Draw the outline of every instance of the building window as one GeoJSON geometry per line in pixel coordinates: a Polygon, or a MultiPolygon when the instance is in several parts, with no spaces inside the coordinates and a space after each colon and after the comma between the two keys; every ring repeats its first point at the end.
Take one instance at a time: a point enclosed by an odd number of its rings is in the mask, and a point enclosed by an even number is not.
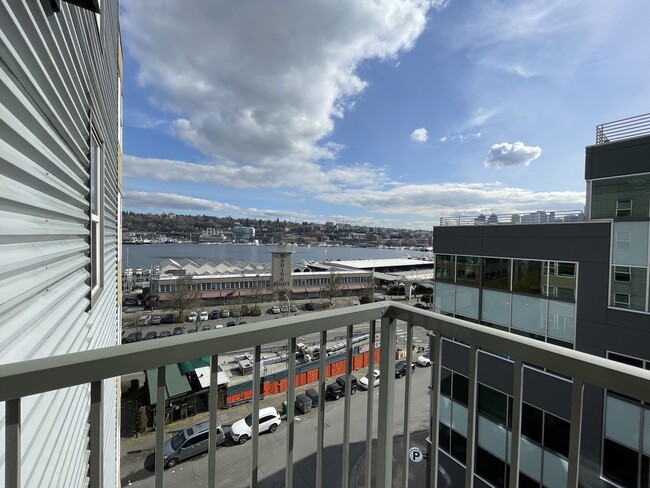
{"type": "Polygon", "coordinates": [[[627,231],[616,231],[616,237],[615,246],[617,250],[629,250],[631,243],[631,232],[627,231]]]}
{"type": "Polygon", "coordinates": [[[624,308],[629,308],[630,306],[630,294],[616,293],[614,295],[614,305],[615,307],[624,308]]]}
{"type": "Polygon", "coordinates": [[[456,281],[459,283],[465,283],[479,285],[480,283],[480,258],[467,256],[457,256],[456,261],[456,281]]]}
{"type": "Polygon", "coordinates": [[[620,282],[624,282],[629,283],[631,280],[631,271],[630,267],[626,267],[614,266],[614,277],[615,281],[620,282]]]}
{"type": "Polygon", "coordinates": [[[575,277],[575,263],[559,262],[557,264],[557,276],[564,277],[575,277]]]}
{"type": "Polygon", "coordinates": [[[483,258],[483,286],[487,288],[510,291],[510,259],[494,258],[483,258]]]}
{"type": "Polygon", "coordinates": [[[622,217],[631,216],[632,208],[632,200],[626,199],[628,200],[616,200],[616,217],[622,217]]]}
{"type": "Polygon", "coordinates": [[[98,292],[102,285],[103,279],[103,261],[102,257],[103,241],[103,224],[104,218],[103,214],[102,155],[102,149],[99,137],[95,129],[91,127],[89,144],[90,152],[89,182],[90,216],[90,280],[91,296],[93,296],[98,292]]]}
{"type": "Polygon", "coordinates": [[[542,281],[541,277],[542,269],[542,261],[522,260],[513,260],[513,268],[512,291],[522,293],[539,296],[541,295],[541,286],[542,281]]]}
{"type": "Polygon", "coordinates": [[[454,256],[450,255],[436,255],[435,270],[435,279],[438,280],[450,281],[453,282],[455,273],[455,261],[454,256]]]}

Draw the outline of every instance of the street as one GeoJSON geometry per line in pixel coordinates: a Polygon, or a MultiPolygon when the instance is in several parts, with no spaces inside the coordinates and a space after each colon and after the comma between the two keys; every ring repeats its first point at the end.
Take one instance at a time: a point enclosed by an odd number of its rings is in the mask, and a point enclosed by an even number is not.
{"type": "MultiPolygon", "coordinates": [[[[296,415],[294,445],[294,486],[305,487],[315,486],[317,422],[317,412],[315,409],[305,415],[296,415]]],[[[122,443],[122,461],[121,466],[122,486],[154,487],[153,459],[154,434],[137,439],[125,439],[122,443]]],[[[324,462],[325,486],[332,487],[341,486],[344,399],[337,401],[326,401],[324,462]]],[[[287,427],[284,421],[275,433],[263,433],[259,439],[259,487],[284,487],[284,469],[286,462],[286,441],[287,427]]],[[[237,487],[249,487],[252,441],[240,446],[229,439],[218,449],[217,456],[218,486],[237,487]]],[[[364,478],[367,391],[361,390],[351,396],[350,441],[350,486],[357,486],[364,478]]],[[[411,399],[411,445],[426,450],[425,440],[428,427],[430,368],[417,367],[412,378],[411,399]]],[[[164,485],[168,487],[207,487],[208,455],[200,455],[164,472],[164,485]]],[[[396,382],[394,403],[395,451],[401,446],[402,438],[405,379],[400,379],[396,382]]],[[[251,412],[252,403],[218,412],[227,433],[229,425],[251,412]]],[[[424,486],[425,463],[409,464],[409,486],[424,486]]],[[[277,395],[263,399],[260,406],[275,406],[279,410],[286,395],[277,395]]],[[[399,452],[394,452],[394,476],[400,475],[402,469],[399,452]]],[[[374,393],[375,398],[374,407],[375,425],[372,437],[376,438],[376,426],[378,386],[374,393]]],[[[204,417],[196,416],[191,422],[199,422],[204,417]]],[[[358,371],[354,374],[359,378],[366,372],[358,371]]],[[[176,431],[168,428],[167,437],[176,431]]]]}

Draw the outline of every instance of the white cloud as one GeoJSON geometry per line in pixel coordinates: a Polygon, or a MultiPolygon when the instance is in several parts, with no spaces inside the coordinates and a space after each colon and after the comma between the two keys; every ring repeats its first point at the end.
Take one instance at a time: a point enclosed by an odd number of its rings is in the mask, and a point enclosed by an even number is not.
{"type": "Polygon", "coordinates": [[[367,84],[357,73],[358,66],[367,59],[395,60],[399,53],[411,49],[426,25],[428,11],[432,8],[444,8],[446,0],[389,0],[373,2],[314,0],[304,9],[304,0],[289,0],[246,2],[215,2],[211,0],[195,0],[189,9],[185,1],[124,0],[121,20],[126,50],[139,64],[137,80],[153,92],[151,99],[158,109],[173,117],[172,127],[178,137],[230,171],[230,165],[248,165],[251,178],[280,183],[272,174],[293,171],[313,173],[315,168],[301,168],[307,163],[336,158],[337,147],[318,142],[333,131],[334,119],[343,117],[367,84]]]}
{"type": "Polygon", "coordinates": [[[410,134],[410,139],[417,142],[425,142],[428,140],[428,136],[427,129],[425,128],[419,128],[415,130],[410,134]]]}
{"type": "Polygon", "coordinates": [[[520,142],[516,142],[512,144],[505,142],[492,145],[487,158],[484,162],[484,167],[490,167],[501,168],[505,166],[528,165],[534,160],[538,158],[541,154],[541,148],[536,146],[527,146],[520,142]]]}

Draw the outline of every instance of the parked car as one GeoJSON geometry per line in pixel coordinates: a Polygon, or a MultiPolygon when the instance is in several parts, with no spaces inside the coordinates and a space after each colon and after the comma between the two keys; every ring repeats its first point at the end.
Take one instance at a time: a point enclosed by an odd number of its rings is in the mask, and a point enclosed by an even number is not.
{"type": "MultiPolygon", "coordinates": [[[[326,390],[326,394],[336,400],[345,395],[345,390],[346,380],[345,376],[339,376],[334,383],[327,386],[326,390]]],[[[350,386],[351,384],[350,392],[351,396],[355,394],[357,389],[357,378],[351,375],[350,378],[350,386]]]]}
{"type": "Polygon", "coordinates": [[[151,318],[151,324],[154,325],[158,325],[162,323],[162,321],[163,317],[159,315],[156,315],[151,318]]]}
{"type": "Polygon", "coordinates": [[[366,376],[362,377],[359,381],[359,387],[366,390],[369,388],[369,381],[373,381],[373,387],[377,387],[379,385],[380,377],[380,373],[378,370],[374,370],[373,374],[369,372],[366,376]]]}
{"type": "Polygon", "coordinates": [[[228,309],[223,309],[221,312],[221,316],[225,318],[228,318],[230,315],[230,313],[228,309]]]}
{"type": "Polygon", "coordinates": [[[206,324],[202,326],[201,330],[203,331],[207,331],[211,330],[211,326],[212,325],[206,324]]]}
{"type": "Polygon", "coordinates": [[[150,331],[143,337],[143,341],[156,339],[159,337],[157,332],[155,331],[150,331]]]}
{"type": "Polygon", "coordinates": [[[162,319],[162,322],[160,323],[173,323],[174,321],[174,315],[172,314],[165,314],[162,319]]]}
{"type": "Polygon", "coordinates": [[[289,307],[286,305],[284,305],[280,307],[281,314],[282,313],[289,313],[289,307]]]}
{"type": "Polygon", "coordinates": [[[223,328],[223,324],[216,324],[215,327],[215,329],[219,329],[223,328]]]}
{"type": "Polygon", "coordinates": [[[296,306],[295,305],[291,305],[290,307],[290,311],[295,313],[298,310],[296,306]]]}
{"type": "Polygon", "coordinates": [[[191,328],[187,330],[187,334],[196,333],[197,331],[196,329],[192,328],[191,328]]]}
{"type": "Polygon", "coordinates": [[[200,321],[205,321],[209,320],[209,315],[207,311],[202,311],[200,314],[200,318],[199,316],[200,321]]]}
{"type": "Polygon", "coordinates": [[[159,340],[161,338],[169,337],[173,334],[170,331],[166,330],[162,331],[161,331],[158,336],[159,340]]]}
{"type": "Polygon", "coordinates": [[[277,306],[272,306],[271,309],[272,314],[280,314],[281,312],[281,311],[280,307],[276,305],[277,306]]]}
{"type": "MultiPolygon", "coordinates": [[[[401,360],[395,363],[395,378],[399,379],[400,378],[405,376],[407,371],[408,366],[408,362],[405,360],[401,360]]],[[[411,369],[413,373],[415,370],[415,362],[411,362],[411,369]]]]}
{"type": "Polygon", "coordinates": [[[122,344],[130,343],[138,341],[142,339],[141,333],[131,332],[122,339],[122,344]],[[138,339],[138,334],[140,334],[140,336],[138,339]]]}
{"type": "Polygon", "coordinates": [[[183,335],[184,332],[183,327],[178,326],[173,329],[172,335],[175,336],[179,335],[183,335]]]}
{"type": "MultiPolygon", "coordinates": [[[[191,457],[207,452],[209,448],[209,433],[210,423],[207,421],[195,425],[179,432],[165,442],[163,450],[164,456],[164,468],[172,468],[179,462],[191,457]]],[[[217,421],[216,432],[216,445],[217,447],[225,442],[225,433],[218,419],[217,421]]]]}
{"type": "Polygon", "coordinates": [[[138,318],[138,325],[143,326],[144,326],[148,325],[151,321],[151,317],[147,315],[143,315],[138,318]]]}
{"type": "Polygon", "coordinates": [[[316,309],[315,305],[312,303],[308,303],[304,305],[304,309],[307,311],[315,311],[316,309]]]}
{"type": "Polygon", "coordinates": [[[228,327],[236,326],[238,324],[234,321],[228,321],[226,324],[227,328],[228,327]]]}
{"type": "Polygon", "coordinates": [[[210,312],[209,317],[210,320],[219,319],[220,317],[220,313],[218,310],[214,310],[210,312]]]}
{"type": "MultiPolygon", "coordinates": [[[[260,408],[259,415],[259,433],[261,434],[268,431],[273,433],[281,423],[280,415],[274,407],[260,408]]],[[[232,438],[236,443],[243,444],[252,436],[252,414],[249,414],[248,416],[234,423],[230,429],[230,434],[232,438]]]]}
{"type": "Polygon", "coordinates": [[[188,319],[186,319],[190,322],[196,322],[198,315],[196,312],[192,312],[188,315],[188,319]]]}
{"type": "Polygon", "coordinates": [[[419,356],[417,360],[417,364],[421,366],[426,367],[431,366],[432,363],[430,359],[430,356],[427,352],[426,354],[419,356]]]}

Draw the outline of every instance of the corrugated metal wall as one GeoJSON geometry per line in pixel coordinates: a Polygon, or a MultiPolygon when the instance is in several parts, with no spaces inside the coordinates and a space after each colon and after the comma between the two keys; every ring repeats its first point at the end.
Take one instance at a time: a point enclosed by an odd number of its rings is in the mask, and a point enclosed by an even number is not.
{"type": "MultiPolygon", "coordinates": [[[[101,16],[62,1],[60,13],[53,12],[48,0],[0,0],[0,362],[5,363],[114,345],[119,342],[118,271],[118,196],[119,184],[118,103],[119,29],[117,0],[103,0],[101,16]],[[89,111],[102,141],[104,204],[103,290],[89,307],[89,226],[89,111]]],[[[87,484],[89,387],[85,386],[23,399],[22,478],[24,486],[75,487],[87,484]]],[[[105,486],[118,486],[118,386],[115,380],[105,382],[104,443],[105,486]]],[[[4,405],[0,413],[0,485],[4,485],[4,405]]]]}

